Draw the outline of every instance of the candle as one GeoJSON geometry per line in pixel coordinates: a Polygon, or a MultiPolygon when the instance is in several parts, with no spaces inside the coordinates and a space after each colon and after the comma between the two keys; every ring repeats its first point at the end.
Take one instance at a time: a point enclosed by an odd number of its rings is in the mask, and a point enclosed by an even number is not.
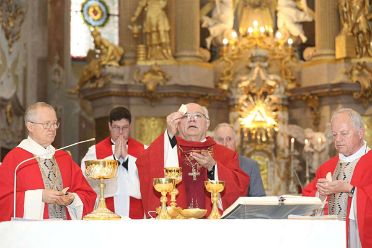
{"type": "Polygon", "coordinates": [[[291,139],[291,143],[290,150],[292,154],[294,151],[294,146],[295,138],[292,137],[291,139]]]}

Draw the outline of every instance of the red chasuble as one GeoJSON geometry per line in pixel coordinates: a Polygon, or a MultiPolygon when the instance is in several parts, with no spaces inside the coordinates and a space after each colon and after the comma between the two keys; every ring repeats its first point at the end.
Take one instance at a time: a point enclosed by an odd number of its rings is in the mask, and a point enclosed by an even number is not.
{"type": "MultiPolygon", "coordinates": [[[[63,188],[69,187],[69,191],[78,195],[84,205],[83,212],[83,216],[93,211],[96,195],[83,175],[79,166],[74,162],[69,154],[63,151],[57,151],[54,156],[58,164],[62,176],[63,188]]],[[[8,221],[13,215],[13,201],[14,171],[16,166],[22,161],[35,156],[24,149],[17,147],[8,153],[0,167],[0,221],[8,221]]],[[[44,189],[44,185],[41,173],[37,161],[34,159],[22,164],[17,171],[16,217],[24,217],[24,203],[25,191],[40,189],[44,189]]],[[[45,203],[43,219],[48,219],[48,205],[45,203]]],[[[66,210],[67,218],[70,219],[70,218],[67,208],[66,210]]]]}
{"type": "MultiPolygon", "coordinates": [[[[97,159],[103,159],[109,156],[113,156],[112,149],[111,139],[112,138],[108,137],[97,144],[96,145],[96,153],[97,159]]],[[[141,199],[137,199],[133,197],[130,197],[130,203],[129,217],[132,219],[142,219],[144,216],[144,212],[141,199]]],[[[144,145],[137,141],[129,137],[128,140],[128,154],[136,158],[145,150],[144,145]]],[[[115,211],[114,202],[114,197],[109,197],[105,199],[106,201],[107,208],[114,212],[115,211]]]]}
{"type": "MultiPolygon", "coordinates": [[[[240,169],[238,159],[237,153],[223,146],[216,144],[212,138],[208,137],[206,142],[190,142],[177,138],[178,151],[180,144],[183,150],[206,148],[210,147],[214,158],[217,163],[219,180],[225,181],[225,190],[221,193],[223,208],[225,209],[231,205],[239,196],[245,196],[249,183],[249,177],[240,169]]],[[[160,206],[160,193],[156,192],[153,186],[153,178],[160,178],[164,177],[164,134],[161,134],[137,160],[136,162],[140,179],[141,192],[145,213],[148,214],[148,211],[153,211],[160,206]]],[[[211,204],[210,193],[204,190],[204,185],[197,184],[192,186],[186,185],[192,178],[191,174],[188,180],[184,179],[193,168],[185,169],[187,165],[182,165],[185,158],[181,157],[179,151],[179,165],[183,167],[183,180],[178,186],[179,194],[177,197],[177,204],[182,208],[188,208],[190,204],[190,200],[194,197],[200,197],[191,194],[190,190],[194,187],[203,187],[196,190],[202,192],[203,198],[198,204],[199,208],[205,207],[209,213],[211,209],[211,204]]],[[[207,171],[204,169],[199,169],[199,177],[202,182],[207,179],[207,171]]],[[[196,203],[194,199],[194,208],[196,203]]]]}
{"type": "MultiPolygon", "coordinates": [[[[358,161],[351,179],[350,184],[357,188],[356,200],[358,229],[362,247],[372,247],[372,149],[358,161]]],[[[316,184],[319,178],[325,178],[327,173],[330,172],[333,174],[338,162],[338,156],[332,158],[319,167],[313,180],[304,188],[303,193],[304,196],[314,196],[317,191],[316,184]]],[[[349,215],[352,197],[349,197],[348,202],[346,224],[348,229],[349,225],[349,215]]],[[[326,209],[326,213],[328,213],[328,209],[326,209]]],[[[348,230],[347,231],[347,238],[348,236],[348,230]]]]}

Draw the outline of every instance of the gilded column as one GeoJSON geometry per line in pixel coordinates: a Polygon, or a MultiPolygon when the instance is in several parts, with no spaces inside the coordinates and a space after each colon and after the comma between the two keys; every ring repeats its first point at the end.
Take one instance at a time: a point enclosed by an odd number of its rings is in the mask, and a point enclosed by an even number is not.
{"type": "Polygon", "coordinates": [[[189,61],[202,60],[199,54],[200,40],[200,0],[177,0],[175,4],[176,4],[176,10],[175,8],[177,18],[176,23],[176,45],[175,58],[180,61],[189,61]]]}
{"type": "Polygon", "coordinates": [[[138,0],[120,0],[119,5],[119,45],[124,48],[125,53],[124,58],[125,63],[130,63],[135,62],[136,43],[132,35],[132,34],[131,30],[127,27],[130,25],[130,19],[133,15],[136,9],[138,4],[138,0]]]}
{"type": "Polygon", "coordinates": [[[315,0],[315,45],[316,49],[314,58],[335,58],[335,39],[339,31],[339,22],[338,13],[337,0],[315,0]]]}

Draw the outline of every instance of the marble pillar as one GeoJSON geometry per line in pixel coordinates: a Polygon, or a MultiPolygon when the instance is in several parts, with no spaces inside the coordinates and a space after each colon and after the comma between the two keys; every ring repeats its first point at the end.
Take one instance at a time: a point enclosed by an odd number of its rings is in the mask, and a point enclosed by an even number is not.
{"type": "Polygon", "coordinates": [[[315,45],[316,49],[314,59],[329,59],[335,57],[335,39],[339,31],[339,20],[338,13],[337,0],[326,0],[328,1],[320,0],[315,0],[315,45]]]}
{"type": "Polygon", "coordinates": [[[201,56],[199,55],[200,39],[200,0],[177,0],[175,9],[177,18],[176,23],[176,45],[175,58],[179,61],[201,61],[201,56]]]}

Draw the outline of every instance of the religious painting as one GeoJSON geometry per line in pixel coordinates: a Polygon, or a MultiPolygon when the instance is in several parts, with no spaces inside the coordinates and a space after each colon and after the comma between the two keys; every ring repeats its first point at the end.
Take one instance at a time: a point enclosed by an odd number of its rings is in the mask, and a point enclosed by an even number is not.
{"type": "Polygon", "coordinates": [[[149,145],[166,129],[166,118],[164,117],[136,117],[135,120],[135,138],[144,144],[149,145]]]}

